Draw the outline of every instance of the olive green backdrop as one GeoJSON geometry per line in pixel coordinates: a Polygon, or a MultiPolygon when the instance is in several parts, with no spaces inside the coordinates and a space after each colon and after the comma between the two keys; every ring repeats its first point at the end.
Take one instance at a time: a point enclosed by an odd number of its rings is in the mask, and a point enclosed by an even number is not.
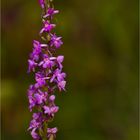
{"type": "MultiPolygon", "coordinates": [[[[57,103],[60,107],[60,111],[56,115],[55,119],[51,126],[56,126],[60,129],[57,135],[57,140],[138,140],[138,0],[82,0],[54,0],[55,7],[60,10],[60,14],[56,16],[55,21],[57,25],[56,32],[63,36],[64,45],[59,49],[58,54],[65,54],[64,69],[67,74],[67,93],[57,93],[57,103]]],[[[31,114],[28,109],[27,90],[29,84],[33,82],[33,77],[27,74],[27,60],[32,48],[32,39],[39,39],[38,33],[42,25],[40,16],[41,12],[41,8],[38,4],[38,0],[2,0],[1,6],[2,12],[1,46],[2,64],[2,75],[1,79],[2,87],[1,101],[2,123],[2,140],[31,140],[30,134],[27,131],[28,125],[31,118],[31,114]]]]}

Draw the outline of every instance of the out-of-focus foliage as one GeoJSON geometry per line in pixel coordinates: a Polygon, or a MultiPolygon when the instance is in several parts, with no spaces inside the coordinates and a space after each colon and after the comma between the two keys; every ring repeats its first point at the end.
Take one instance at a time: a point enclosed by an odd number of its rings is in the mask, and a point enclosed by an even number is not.
{"type": "MultiPolygon", "coordinates": [[[[138,140],[138,0],[129,1],[127,0],[89,0],[85,1],[77,0],[54,0],[56,9],[60,9],[60,14],[56,18],[57,27],[56,29],[57,33],[63,36],[64,44],[58,52],[58,54],[64,54],[65,56],[64,68],[67,73],[67,92],[62,94],[57,93],[57,103],[60,107],[60,111],[56,115],[55,120],[52,126],[58,126],[59,130],[57,140],[138,140]]],[[[41,27],[41,17],[40,19],[41,10],[38,4],[38,0],[2,0],[2,69],[2,93],[1,98],[2,102],[1,106],[2,118],[2,140],[29,140],[31,138],[27,131],[28,125],[31,118],[31,113],[29,113],[26,92],[29,84],[33,82],[32,77],[27,75],[27,60],[32,48],[32,39],[39,39],[38,33],[41,27]]]]}

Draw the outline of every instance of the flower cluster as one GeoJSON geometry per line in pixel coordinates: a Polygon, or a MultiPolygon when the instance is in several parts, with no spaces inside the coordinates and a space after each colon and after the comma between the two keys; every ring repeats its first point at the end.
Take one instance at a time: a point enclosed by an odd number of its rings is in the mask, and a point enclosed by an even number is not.
{"type": "Polygon", "coordinates": [[[54,93],[57,88],[60,91],[65,91],[65,87],[66,83],[65,79],[66,75],[63,71],[62,73],[63,66],[62,63],[65,57],[61,55],[57,56],[53,56],[54,52],[59,48],[60,48],[63,43],[61,39],[63,38],[56,36],[56,34],[51,32],[56,26],[56,25],[52,23],[53,17],[55,14],[59,13],[59,11],[54,9],[50,0],[46,1],[44,0],[40,0],[40,4],[42,9],[43,9],[43,17],[42,15],[43,26],[40,32],[41,37],[45,43],[41,43],[40,41],[34,40],[33,43],[33,50],[29,57],[28,62],[28,73],[33,72],[34,74],[35,79],[35,83],[31,85],[30,86],[28,90],[29,109],[31,112],[34,111],[32,118],[30,125],[28,129],[31,133],[33,139],[38,140],[47,139],[45,140],[54,139],[56,136],[57,128],[48,128],[48,123],[52,121],[54,117],[55,113],[57,113],[59,109],[59,107],[55,105],[55,97],[54,93]]]}

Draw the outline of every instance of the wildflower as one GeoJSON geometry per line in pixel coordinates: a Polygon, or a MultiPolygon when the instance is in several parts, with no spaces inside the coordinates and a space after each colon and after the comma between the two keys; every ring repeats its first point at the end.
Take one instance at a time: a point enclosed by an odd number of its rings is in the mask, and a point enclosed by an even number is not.
{"type": "Polygon", "coordinates": [[[66,81],[60,81],[59,83],[58,81],[58,85],[59,91],[60,91],[64,90],[65,92],[65,89],[66,81]]]}
{"type": "Polygon", "coordinates": [[[37,140],[35,139],[39,139],[39,136],[37,132],[35,131],[38,130],[41,126],[41,121],[42,121],[41,117],[41,113],[34,113],[33,115],[33,119],[30,123],[30,125],[28,129],[29,130],[31,130],[31,137],[32,135],[33,139],[37,140]]]}
{"type": "Polygon", "coordinates": [[[51,95],[49,98],[50,101],[53,102],[54,102],[55,98],[55,95],[51,95]]]}
{"type": "Polygon", "coordinates": [[[54,8],[48,8],[47,13],[47,14],[43,16],[44,18],[51,17],[51,19],[53,15],[59,13],[59,10],[54,10],[54,8]]]}
{"type": "Polygon", "coordinates": [[[55,113],[58,112],[59,108],[58,106],[49,107],[47,106],[42,107],[44,108],[44,113],[49,115],[50,116],[54,116],[55,113]]]}
{"type": "Polygon", "coordinates": [[[52,68],[54,64],[54,63],[51,59],[47,58],[43,58],[45,59],[39,63],[39,66],[42,66],[44,68],[52,68]]]}
{"type": "Polygon", "coordinates": [[[39,59],[39,57],[42,51],[42,48],[49,46],[46,44],[40,44],[40,42],[35,40],[33,42],[33,47],[34,45],[33,51],[30,55],[30,58],[35,61],[38,61],[39,59]]]}
{"type": "Polygon", "coordinates": [[[57,130],[58,131],[56,127],[52,128],[45,128],[44,130],[45,125],[47,127],[49,123],[50,122],[51,122],[57,112],[58,112],[59,108],[60,107],[56,106],[55,101],[56,96],[54,94],[56,89],[60,91],[65,90],[66,81],[65,80],[66,74],[62,71],[63,67],[62,63],[64,59],[64,55],[54,56],[53,52],[63,44],[62,40],[62,37],[57,37],[52,31],[56,25],[52,23],[53,17],[53,15],[57,14],[59,11],[54,9],[52,6],[52,1],[47,1],[47,3],[46,4],[45,0],[39,0],[40,4],[44,12],[43,13],[42,19],[43,23],[43,27],[40,32],[41,38],[41,39],[46,40],[46,44],[39,42],[41,41],[33,40],[33,49],[29,57],[28,62],[28,72],[33,72],[34,74],[35,83],[30,85],[28,91],[29,108],[30,112],[34,111],[38,111],[35,113],[33,113],[31,122],[30,123],[28,130],[30,131],[31,135],[34,140],[51,139],[55,139],[56,135],[57,130]]]}
{"type": "Polygon", "coordinates": [[[41,8],[44,8],[45,6],[45,0],[39,0],[41,8]]]}
{"type": "Polygon", "coordinates": [[[64,59],[64,56],[60,55],[62,56],[58,56],[57,59],[58,64],[60,69],[64,68],[63,67],[62,63],[64,59]]]}
{"type": "Polygon", "coordinates": [[[36,102],[38,105],[43,103],[44,97],[44,96],[36,93],[35,95],[34,93],[34,95],[36,102]]]}
{"type": "Polygon", "coordinates": [[[29,104],[29,109],[31,113],[32,109],[36,104],[35,99],[34,100],[33,96],[28,96],[29,104]]]}
{"type": "Polygon", "coordinates": [[[42,87],[46,84],[46,80],[43,74],[44,73],[39,72],[35,74],[35,79],[37,83],[35,85],[36,88],[41,87],[42,87]]]}
{"type": "Polygon", "coordinates": [[[32,60],[28,60],[29,65],[28,69],[28,73],[29,72],[33,71],[34,72],[37,65],[37,63],[32,60]]]}
{"type": "Polygon", "coordinates": [[[40,34],[42,34],[44,32],[49,32],[57,25],[49,23],[48,21],[44,21],[44,27],[41,29],[40,34]]]}
{"type": "Polygon", "coordinates": [[[54,47],[58,48],[64,43],[61,41],[62,37],[58,37],[54,34],[50,35],[52,36],[51,38],[50,45],[52,46],[56,46],[54,47]]]}
{"type": "Polygon", "coordinates": [[[55,138],[56,137],[56,133],[58,130],[56,127],[54,128],[49,128],[47,129],[48,137],[47,135],[48,138],[53,137],[55,138]]]}
{"type": "Polygon", "coordinates": [[[39,139],[39,135],[37,133],[36,131],[35,133],[36,129],[34,129],[31,131],[31,135],[33,139],[38,140],[39,139]]]}
{"type": "Polygon", "coordinates": [[[50,78],[50,82],[56,82],[54,81],[58,82],[63,81],[66,76],[66,75],[63,71],[62,73],[60,69],[56,69],[54,72],[54,73],[51,79],[50,78]]]}

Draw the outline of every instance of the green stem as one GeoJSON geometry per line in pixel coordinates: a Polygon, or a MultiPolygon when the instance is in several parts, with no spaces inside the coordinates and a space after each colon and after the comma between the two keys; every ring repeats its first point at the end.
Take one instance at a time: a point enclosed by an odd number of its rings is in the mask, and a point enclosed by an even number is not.
{"type": "Polygon", "coordinates": [[[47,140],[47,131],[48,125],[45,121],[44,123],[43,130],[43,136],[42,140],[47,140]]]}
{"type": "Polygon", "coordinates": [[[54,140],[54,136],[52,134],[49,139],[50,140],[54,140]]]}

